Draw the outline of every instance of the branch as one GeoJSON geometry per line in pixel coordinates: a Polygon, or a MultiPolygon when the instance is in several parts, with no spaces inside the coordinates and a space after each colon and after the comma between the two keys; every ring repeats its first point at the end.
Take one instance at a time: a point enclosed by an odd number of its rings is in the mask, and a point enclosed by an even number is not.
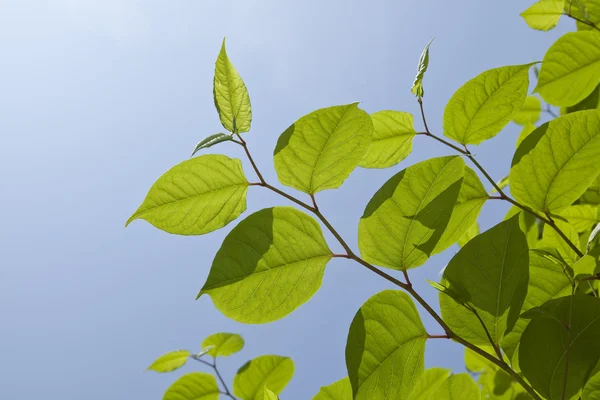
{"type": "Polygon", "coordinates": [[[564,12],[566,13],[562,14],[577,21],[584,24],[589,26],[593,29],[600,31],[600,27],[599,29],[595,24],[590,21],[579,18],[571,14],[570,11],[568,12],[564,12]]]}
{"type": "Polygon", "coordinates": [[[230,391],[226,383],[222,377],[217,367],[216,362],[216,357],[213,358],[213,363],[208,362],[195,355],[192,355],[191,358],[204,364],[212,368],[217,376],[222,385],[224,389],[224,392],[219,392],[222,394],[229,397],[229,398],[233,400],[237,400],[230,391]]]}

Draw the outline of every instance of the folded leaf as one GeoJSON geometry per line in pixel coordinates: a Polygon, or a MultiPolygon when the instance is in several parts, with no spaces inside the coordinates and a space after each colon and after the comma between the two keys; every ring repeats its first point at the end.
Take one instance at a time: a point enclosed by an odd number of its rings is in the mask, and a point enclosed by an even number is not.
{"type": "Polygon", "coordinates": [[[192,157],[201,149],[209,148],[219,143],[227,141],[231,141],[232,139],[231,135],[220,133],[217,134],[211,135],[202,140],[198,142],[191,156],[192,157]]]}
{"type": "Polygon", "coordinates": [[[418,67],[418,71],[412,86],[411,90],[413,94],[420,98],[424,96],[423,81],[424,75],[427,70],[429,62],[429,48],[433,40],[433,38],[426,46],[422,52],[419,60],[418,67]]]}

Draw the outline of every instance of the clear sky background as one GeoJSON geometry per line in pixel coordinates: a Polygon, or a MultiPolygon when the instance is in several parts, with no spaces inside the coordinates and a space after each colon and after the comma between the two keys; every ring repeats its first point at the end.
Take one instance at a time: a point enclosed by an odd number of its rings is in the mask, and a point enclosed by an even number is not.
{"type": "MultiPolygon", "coordinates": [[[[317,108],[359,101],[368,113],[388,108],[417,113],[419,108],[410,90],[421,48],[434,36],[429,70],[425,78],[425,103],[431,130],[441,135],[441,119],[446,102],[463,83],[488,68],[541,60],[548,46],[573,23],[562,20],[558,29],[546,34],[530,30],[518,15],[530,2],[519,0],[496,2],[476,0],[305,1],[0,0],[0,211],[0,399],[106,400],[158,399],[180,373],[160,375],[144,371],[157,355],[182,347],[197,351],[204,336],[221,331],[240,332],[247,341],[244,351],[220,363],[228,380],[245,361],[262,354],[290,355],[296,363],[296,375],[281,397],[287,400],[310,399],[320,388],[346,375],[344,353],[347,330],[356,311],[367,298],[391,285],[349,260],[333,259],[327,268],[322,288],[309,302],[284,319],[268,325],[243,325],[224,318],[206,297],[193,301],[208,273],[214,254],[235,222],[213,234],[197,237],[172,236],[138,220],[125,230],[124,223],[141,202],[152,183],[170,167],[186,159],[199,139],[222,130],[212,100],[213,67],[223,36],[227,36],[229,54],[248,86],[254,113],[252,131],[245,136],[267,181],[277,183],[271,155],[278,136],[297,118],[317,108]]],[[[356,170],[340,189],[317,194],[321,209],[355,249],[358,221],[370,197],[393,173],[425,158],[452,153],[431,139],[417,137],[412,155],[399,165],[387,170],[356,170]]],[[[519,128],[511,123],[500,135],[473,150],[496,180],[507,174],[519,128]]],[[[426,365],[463,370],[462,347],[441,339],[427,343],[426,365]]],[[[439,272],[458,248],[454,247],[410,273],[419,291],[437,307],[437,295],[424,279],[439,280],[439,272]]],[[[260,188],[250,188],[246,216],[260,208],[291,204],[260,188]]],[[[485,230],[503,218],[508,207],[497,202],[485,206],[481,223],[485,230]]],[[[242,158],[240,147],[226,143],[211,150],[242,158]]],[[[431,334],[443,333],[428,316],[422,316],[431,334]]],[[[181,373],[204,368],[191,362],[181,373]]],[[[246,174],[252,179],[254,174],[244,159],[246,174]]],[[[330,239],[332,250],[340,247],[330,239]]]]}

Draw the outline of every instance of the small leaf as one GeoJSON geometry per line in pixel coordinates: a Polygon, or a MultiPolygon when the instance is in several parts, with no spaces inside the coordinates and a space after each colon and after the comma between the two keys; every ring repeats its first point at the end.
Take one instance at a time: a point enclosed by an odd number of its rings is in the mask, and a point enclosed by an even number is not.
{"type": "Polygon", "coordinates": [[[369,148],[373,131],[373,124],[369,115],[358,107],[356,102],[348,105],[336,106],[317,110],[301,118],[293,124],[279,137],[274,154],[275,169],[281,183],[299,190],[305,193],[313,194],[320,191],[339,187],[361,161],[369,148]]]}
{"type": "Polygon", "coordinates": [[[592,110],[565,115],[544,124],[538,128],[521,143],[514,156],[510,173],[511,192],[517,201],[542,212],[558,213],[566,208],[579,198],[592,183],[598,174],[598,165],[597,161],[600,157],[600,112],[592,110]]]}
{"type": "Polygon", "coordinates": [[[371,144],[365,156],[360,162],[358,166],[365,168],[387,168],[397,164],[408,156],[412,150],[412,141],[416,134],[414,127],[414,118],[410,113],[394,111],[380,111],[370,115],[374,128],[371,144]]]}
{"type": "Polygon", "coordinates": [[[206,373],[194,372],[182,376],[169,387],[165,393],[163,400],[219,400],[220,392],[215,379],[212,375],[206,373]]]}
{"type": "Polygon", "coordinates": [[[600,79],[600,33],[592,31],[569,32],[556,41],[548,50],[544,58],[535,92],[539,93],[546,102],[558,106],[572,106],[584,99],[597,87],[600,79]]]}
{"type": "Polygon", "coordinates": [[[213,357],[222,356],[228,356],[238,352],[244,347],[244,340],[239,334],[229,333],[216,333],[206,338],[202,343],[202,348],[206,350],[209,355],[213,357]]]}
{"type": "Polygon", "coordinates": [[[418,71],[412,86],[411,91],[415,95],[420,98],[424,96],[423,81],[424,75],[427,70],[429,62],[429,48],[431,44],[434,39],[431,40],[425,47],[421,54],[418,65],[418,71]]]}
{"type": "Polygon", "coordinates": [[[465,245],[476,236],[480,233],[480,229],[478,223],[475,223],[468,229],[458,242],[459,246],[462,247],[465,245]]]}
{"type": "Polygon", "coordinates": [[[265,394],[264,387],[266,386],[274,394],[279,395],[284,389],[292,378],[294,373],[294,364],[291,358],[273,355],[265,355],[256,358],[248,362],[238,370],[233,382],[233,394],[243,400],[263,400],[265,394]]]}
{"type": "Polygon", "coordinates": [[[409,393],[424,372],[424,353],[427,334],[414,304],[409,296],[402,291],[385,290],[368,299],[359,310],[351,323],[346,348],[346,364],[355,400],[388,399],[401,399],[403,393],[409,393]]]}
{"type": "Polygon", "coordinates": [[[408,396],[406,400],[432,400],[436,397],[431,397],[432,393],[437,393],[436,390],[446,381],[450,374],[450,370],[439,368],[431,368],[426,370],[425,370],[418,383],[414,386],[412,391],[408,396]]]}
{"type": "Polygon", "coordinates": [[[401,171],[385,183],[369,202],[359,224],[358,242],[362,257],[367,261],[382,266],[398,270],[406,270],[423,264],[433,252],[441,238],[449,222],[462,185],[465,163],[460,157],[451,156],[431,159],[421,162],[401,171]]]}
{"type": "Polygon", "coordinates": [[[558,23],[563,12],[565,0],[541,0],[535,3],[521,14],[527,24],[532,28],[537,30],[546,31],[553,29],[558,23]]]}
{"type": "Polygon", "coordinates": [[[529,69],[533,64],[509,66],[488,70],[465,84],[452,96],[445,109],[443,121],[444,135],[462,144],[478,144],[497,135],[517,114],[525,102],[529,84],[529,69]]]}
{"type": "Polygon", "coordinates": [[[136,219],[144,219],[159,229],[173,234],[188,235],[199,235],[209,233],[225,226],[239,216],[246,208],[246,197],[248,182],[243,172],[240,160],[220,155],[204,155],[180,163],[162,175],[150,189],[143,203],[127,222],[126,226],[136,219]]]}
{"type": "Polygon", "coordinates": [[[522,129],[517,140],[516,145],[517,149],[526,137],[527,137],[537,129],[536,125],[532,124],[526,124],[522,129]]]}
{"type": "Polygon", "coordinates": [[[520,125],[525,125],[532,124],[538,121],[540,118],[542,110],[541,107],[541,102],[538,97],[532,96],[527,96],[524,103],[522,107],[518,113],[514,118],[514,122],[520,125]]]}
{"type": "Polygon", "coordinates": [[[241,222],[228,234],[216,255],[206,282],[199,295],[209,294],[215,305],[225,316],[244,323],[262,323],[271,322],[284,317],[309,300],[320,287],[327,262],[331,259],[332,254],[324,238],[320,227],[314,219],[291,207],[274,207],[259,211],[251,215],[241,222]]]}
{"type": "Polygon", "coordinates": [[[185,365],[191,353],[187,350],[179,350],[167,353],[161,356],[152,363],[147,369],[153,371],[162,373],[169,372],[176,370],[185,365]]]}
{"type": "Polygon", "coordinates": [[[322,386],[319,392],[314,396],[312,400],[353,400],[353,396],[352,389],[349,378],[346,377],[328,386],[322,386]]]}
{"type": "Polygon", "coordinates": [[[231,141],[232,139],[231,135],[221,133],[211,135],[202,140],[198,142],[191,156],[192,157],[200,150],[205,148],[209,148],[217,144],[227,141],[231,141]]]}
{"type": "Polygon", "coordinates": [[[223,39],[222,46],[216,62],[215,69],[213,93],[215,105],[219,114],[219,118],[224,128],[233,133],[238,133],[249,132],[252,118],[251,105],[248,92],[244,82],[231,62],[227,54],[225,46],[225,39],[223,39]]]}

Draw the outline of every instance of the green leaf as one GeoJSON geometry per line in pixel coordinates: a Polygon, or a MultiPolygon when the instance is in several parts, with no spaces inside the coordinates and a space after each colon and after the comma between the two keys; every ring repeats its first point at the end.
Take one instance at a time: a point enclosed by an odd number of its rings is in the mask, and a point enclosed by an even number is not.
{"type": "Polygon", "coordinates": [[[417,74],[413,83],[411,90],[411,92],[420,98],[424,96],[423,81],[424,75],[427,70],[429,62],[429,48],[431,44],[434,39],[431,39],[422,52],[419,61],[417,74]]]}
{"type": "Polygon", "coordinates": [[[319,392],[312,400],[353,400],[353,396],[352,387],[349,379],[350,378],[346,377],[328,386],[322,386],[319,392]]]}
{"type": "Polygon", "coordinates": [[[206,338],[202,343],[202,348],[206,350],[209,355],[213,357],[222,356],[228,356],[238,352],[244,347],[244,340],[239,334],[229,333],[216,333],[206,338]]]}
{"type": "Polygon", "coordinates": [[[358,107],[356,102],[348,105],[336,106],[317,110],[301,118],[293,124],[279,137],[274,154],[275,168],[281,183],[299,190],[305,193],[313,194],[322,190],[338,188],[361,161],[369,148],[373,131],[373,124],[369,115],[358,107]]]}
{"type": "Polygon", "coordinates": [[[458,242],[459,246],[462,247],[480,233],[480,229],[478,223],[476,222],[468,229],[458,242]]]}
{"type": "Polygon", "coordinates": [[[201,149],[209,148],[217,144],[227,141],[233,140],[231,135],[220,133],[211,135],[202,140],[198,142],[191,156],[192,157],[201,149]]]}
{"type": "Polygon", "coordinates": [[[392,290],[385,290],[368,299],[359,310],[351,323],[346,348],[346,364],[355,400],[380,399],[400,399],[403,393],[410,393],[412,387],[417,383],[424,371],[424,353],[427,334],[414,304],[406,293],[392,290]]]}
{"type": "Polygon", "coordinates": [[[539,211],[556,213],[562,211],[578,199],[593,182],[599,172],[597,160],[600,159],[600,112],[593,110],[565,115],[544,124],[538,128],[521,143],[514,156],[510,173],[511,193],[516,200],[539,211]]]}
{"type": "MultiPolygon", "coordinates": [[[[565,3],[565,12],[584,21],[590,22],[596,26],[600,26],[600,4],[595,0],[567,0],[565,3]]],[[[579,31],[593,29],[590,25],[577,20],[576,24],[579,31]]]]}
{"type": "Polygon", "coordinates": [[[358,240],[362,258],[371,263],[398,270],[405,270],[422,265],[433,252],[447,227],[461,188],[464,172],[464,162],[460,157],[452,156],[430,159],[416,164],[396,174],[382,186],[369,202],[359,224],[358,240]]]}
{"type": "Polygon", "coordinates": [[[219,398],[220,392],[216,382],[215,377],[209,374],[200,372],[192,372],[184,375],[172,384],[165,393],[163,400],[218,400],[219,398]]]}
{"type": "Polygon", "coordinates": [[[573,106],[569,107],[565,107],[565,113],[571,113],[579,111],[594,109],[600,108],[600,85],[593,90],[591,94],[586,97],[585,99],[573,106]]]}
{"type": "Polygon", "coordinates": [[[567,208],[560,213],[560,216],[566,218],[579,234],[589,230],[600,221],[600,208],[598,205],[578,204],[579,205],[574,205],[567,208]]]}
{"type": "Polygon", "coordinates": [[[147,369],[153,371],[162,373],[169,372],[173,371],[185,365],[191,353],[187,350],[180,350],[176,351],[173,351],[165,354],[156,359],[147,369]]]}
{"type": "Polygon", "coordinates": [[[479,387],[467,373],[463,373],[461,374],[451,375],[426,399],[430,400],[480,400],[481,396],[479,387]]]}
{"type": "Polygon", "coordinates": [[[592,31],[569,32],[556,41],[548,50],[544,58],[540,72],[537,86],[535,92],[539,93],[547,103],[559,106],[572,106],[584,99],[597,87],[600,79],[600,34],[592,31]]]}
{"type": "Polygon", "coordinates": [[[279,400],[279,397],[273,392],[265,385],[264,388],[264,400],[279,400]]]}
{"type": "Polygon", "coordinates": [[[264,386],[278,396],[284,389],[292,378],[294,373],[294,364],[291,358],[273,355],[264,355],[247,362],[238,371],[233,381],[233,394],[243,400],[264,400],[264,386]]]}
{"type": "Polygon", "coordinates": [[[519,225],[521,230],[525,233],[527,240],[528,245],[531,249],[536,246],[538,242],[538,232],[537,219],[531,214],[522,210],[516,206],[512,206],[509,210],[503,220],[507,220],[511,218],[515,215],[519,214],[519,225]]]}
{"type": "MultiPolygon", "coordinates": [[[[465,348],[465,353],[464,357],[466,369],[470,372],[475,373],[481,373],[489,369],[496,370],[498,367],[494,364],[469,348],[465,348]]],[[[495,355],[495,351],[492,347],[488,345],[489,346],[478,346],[483,350],[490,354],[495,355]]]]}
{"type": "Polygon", "coordinates": [[[478,144],[495,136],[518,114],[526,99],[529,83],[529,69],[533,64],[509,66],[488,70],[465,84],[452,96],[445,109],[443,121],[444,135],[462,144],[478,144]]]}
{"type": "Polygon", "coordinates": [[[600,270],[600,247],[595,247],[597,248],[592,249],[573,265],[573,269],[576,279],[580,280],[591,276],[597,274],[600,270]]]}
{"type": "Polygon", "coordinates": [[[144,201],[135,213],[128,220],[126,226],[136,219],[144,219],[157,228],[172,234],[187,235],[202,235],[216,230],[225,226],[239,216],[246,208],[246,197],[248,182],[243,172],[240,160],[232,159],[222,155],[203,155],[183,162],[173,167],[159,178],[150,189],[144,201]]]}
{"type": "Polygon", "coordinates": [[[597,238],[600,237],[600,224],[598,224],[592,231],[588,240],[587,247],[587,251],[591,250],[597,246],[596,241],[597,238]]]}
{"type": "Polygon", "coordinates": [[[600,400],[600,363],[594,369],[589,379],[585,385],[582,392],[581,400],[600,400]]]}
{"type": "Polygon", "coordinates": [[[518,113],[514,118],[514,122],[520,125],[532,124],[536,122],[540,119],[542,109],[541,108],[541,102],[538,97],[532,96],[527,96],[524,103],[522,107],[518,113]]]}
{"type": "Polygon", "coordinates": [[[578,199],[578,203],[583,204],[589,204],[600,205],[600,174],[587,189],[582,196],[578,199]]]}
{"type": "Polygon", "coordinates": [[[525,138],[529,136],[529,135],[537,129],[536,125],[532,124],[527,124],[525,125],[524,125],[517,139],[516,146],[518,148],[525,138]]]}
{"type": "Polygon", "coordinates": [[[448,282],[450,288],[467,295],[469,310],[447,296],[440,294],[440,302],[443,319],[457,335],[475,344],[490,345],[489,338],[474,312],[479,315],[495,344],[499,343],[506,333],[510,332],[517,320],[526,295],[529,276],[529,263],[528,248],[525,235],[519,228],[519,220],[516,216],[497,225],[476,237],[464,246],[452,259],[444,271],[444,280],[448,282]]]}
{"type": "MultiPolygon", "coordinates": [[[[545,226],[543,233],[542,240],[538,243],[537,248],[547,248],[557,252],[563,260],[565,260],[569,265],[573,265],[580,257],[578,255],[565,241],[557,232],[557,231],[549,226],[545,226]]],[[[556,223],[557,227],[563,232],[570,241],[576,245],[579,245],[579,237],[574,227],[568,223],[558,220],[556,223]]]]}
{"type": "Polygon", "coordinates": [[[408,156],[412,150],[412,141],[416,134],[414,127],[414,119],[411,113],[385,110],[370,114],[374,128],[371,143],[365,156],[358,165],[364,168],[387,168],[397,164],[408,156]]]}
{"type": "Polygon", "coordinates": [[[521,14],[527,24],[532,28],[537,30],[546,31],[553,29],[558,23],[563,12],[565,0],[541,0],[535,3],[521,14]]]}
{"type": "Polygon", "coordinates": [[[437,389],[446,381],[450,374],[450,370],[439,368],[432,368],[425,370],[417,384],[414,387],[412,391],[408,396],[406,400],[427,400],[429,399],[434,400],[431,397],[432,393],[436,393],[437,389]]]}
{"type": "MultiPolygon", "coordinates": [[[[496,185],[501,189],[502,189],[509,186],[509,176],[504,176],[500,181],[496,182],[496,185]]],[[[491,193],[496,193],[498,192],[496,188],[494,187],[491,191],[491,193]]]]}
{"type": "Polygon", "coordinates": [[[264,323],[274,321],[287,315],[311,298],[320,287],[327,262],[331,259],[332,254],[324,238],[320,227],[314,219],[291,207],[275,207],[261,210],[246,218],[228,234],[214,259],[208,279],[198,296],[209,293],[215,305],[225,316],[244,323],[264,323]]]}
{"type": "Polygon", "coordinates": [[[215,105],[219,114],[220,120],[224,128],[233,133],[239,133],[248,132],[250,129],[252,117],[251,105],[249,95],[244,82],[231,62],[226,52],[225,43],[225,39],[223,39],[222,46],[215,65],[214,83],[213,92],[215,105]]]}
{"type": "Polygon", "coordinates": [[[576,295],[553,300],[546,304],[545,308],[548,314],[540,314],[532,319],[523,334],[519,350],[519,363],[525,377],[537,391],[550,400],[565,398],[569,399],[581,390],[600,357],[600,342],[598,338],[600,334],[600,299],[584,295],[576,295]],[[568,359],[569,363],[565,396],[562,396],[565,376],[565,367],[567,348],[569,346],[568,359]],[[568,335],[569,320],[571,329],[568,335]]]}

